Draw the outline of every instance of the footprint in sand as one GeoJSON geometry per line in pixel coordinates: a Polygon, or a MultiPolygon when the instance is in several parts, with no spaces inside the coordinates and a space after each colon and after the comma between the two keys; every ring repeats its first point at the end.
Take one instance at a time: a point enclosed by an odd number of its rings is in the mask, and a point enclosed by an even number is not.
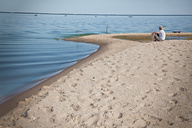
{"type": "Polygon", "coordinates": [[[76,105],[72,104],[71,107],[72,107],[74,111],[78,111],[82,108],[78,105],[76,105]]]}
{"type": "Polygon", "coordinates": [[[166,122],[171,126],[175,124],[174,123],[169,121],[166,122]]]}
{"type": "Polygon", "coordinates": [[[51,123],[55,123],[56,121],[56,115],[52,115],[54,116],[49,119],[49,120],[51,123]]]}
{"type": "Polygon", "coordinates": [[[76,87],[77,85],[77,83],[71,83],[72,88],[73,87],[76,87]]]}
{"type": "Polygon", "coordinates": [[[68,97],[63,90],[60,90],[59,93],[60,94],[59,101],[61,102],[66,101],[66,100],[68,97]]]}
{"type": "Polygon", "coordinates": [[[135,127],[142,128],[147,127],[148,124],[145,120],[141,119],[136,119],[133,123],[133,127],[135,127]]]}
{"type": "Polygon", "coordinates": [[[46,110],[48,113],[52,113],[54,111],[53,107],[48,107],[47,105],[46,110]]]}
{"type": "Polygon", "coordinates": [[[95,115],[91,117],[86,121],[85,122],[84,124],[89,127],[91,127],[97,124],[98,120],[99,120],[99,116],[97,115],[95,115]]]}
{"type": "Polygon", "coordinates": [[[173,99],[169,101],[170,104],[175,105],[179,102],[175,99],[173,99]]]}
{"type": "Polygon", "coordinates": [[[178,90],[182,92],[188,91],[187,90],[187,89],[182,87],[178,88],[178,90]]]}
{"type": "Polygon", "coordinates": [[[186,118],[182,116],[179,117],[179,118],[181,122],[189,122],[189,119],[186,118]]]}

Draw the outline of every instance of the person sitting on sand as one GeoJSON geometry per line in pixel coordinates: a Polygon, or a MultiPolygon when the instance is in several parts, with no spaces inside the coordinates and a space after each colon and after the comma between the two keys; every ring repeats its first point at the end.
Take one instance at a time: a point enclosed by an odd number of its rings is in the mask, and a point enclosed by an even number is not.
{"type": "Polygon", "coordinates": [[[165,40],[166,35],[164,29],[163,31],[163,27],[161,26],[159,26],[159,31],[157,32],[153,32],[152,35],[152,41],[161,41],[165,40]]]}

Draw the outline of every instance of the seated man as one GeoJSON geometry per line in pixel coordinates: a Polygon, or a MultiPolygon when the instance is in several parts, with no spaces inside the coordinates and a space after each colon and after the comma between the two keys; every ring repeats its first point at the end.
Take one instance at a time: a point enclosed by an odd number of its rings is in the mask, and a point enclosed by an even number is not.
{"type": "Polygon", "coordinates": [[[163,31],[163,27],[161,26],[159,26],[159,31],[157,32],[153,32],[152,35],[152,41],[161,41],[165,40],[166,35],[164,29],[163,31]]]}

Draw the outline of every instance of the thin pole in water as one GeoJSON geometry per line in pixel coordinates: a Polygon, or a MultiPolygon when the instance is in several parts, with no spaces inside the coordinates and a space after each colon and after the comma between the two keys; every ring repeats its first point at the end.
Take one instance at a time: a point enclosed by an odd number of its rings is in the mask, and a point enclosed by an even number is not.
{"type": "Polygon", "coordinates": [[[108,29],[108,24],[106,28],[106,34],[108,29]]]}

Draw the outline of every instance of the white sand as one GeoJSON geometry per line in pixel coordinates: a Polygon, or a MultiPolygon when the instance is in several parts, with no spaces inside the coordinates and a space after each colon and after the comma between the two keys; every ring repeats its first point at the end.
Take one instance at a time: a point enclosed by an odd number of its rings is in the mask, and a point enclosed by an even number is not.
{"type": "Polygon", "coordinates": [[[192,41],[176,40],[172,40],[160,42],[156,42],[142,43],[110,38],[114,35],[95,35],[93,36],[89,36],[81,37],[81,39],[86,39],[99,40],[99,42],[107,42],[108,50],[90,61],[85,63],[79,68],[72,71],[59,79],[51,85],[43,87],[41,91],[38,94],[19,102],[18,106],[0,119],[0,128],[9,127],[40,128],[51,128],[55,127],[59,128],[86,127],[110,128],[114,127],[121,128],[192,128],[192,54],[192,41]]]}

